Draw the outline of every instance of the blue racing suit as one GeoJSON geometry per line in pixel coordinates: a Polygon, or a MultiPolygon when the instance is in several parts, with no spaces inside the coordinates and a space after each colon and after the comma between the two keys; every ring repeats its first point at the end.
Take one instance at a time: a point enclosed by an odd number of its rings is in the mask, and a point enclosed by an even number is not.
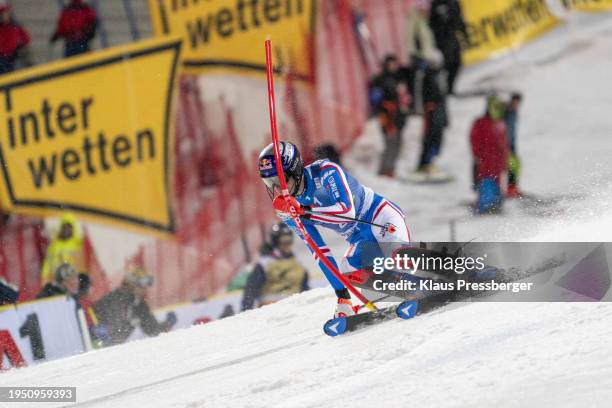
{"type": "MultiPolygon", "coordinates": [[[[351,245],[344,258],[340,271],[344,273],[361,269],[370,265],[373,258],[384,255],[378,243],[394,241],[409,242],[410,236],[404,220],[403,212],[399,207],[360,183],[338,165],[327,160],[319,160],[306,167],[304,173],[305,190],[296,199],[303,206],[307,206],[318,215],[301,218],[306,231],[334,266],[339,267],[316,227],[320,226],[331,229],[341,235],[351,245]],[[388,221],[395,226],[396,233],[390,233],[384,229],[362,223],[335,218],[334,215],[338,215],[386,225],[384,221],[388,221]]],[[[334,290],[341,290],[345,287],[320,260],[319,265],[334,290]]],[[[284,221],[299,237],[304,238],[289,215],[279,214],[284,221]]]]}

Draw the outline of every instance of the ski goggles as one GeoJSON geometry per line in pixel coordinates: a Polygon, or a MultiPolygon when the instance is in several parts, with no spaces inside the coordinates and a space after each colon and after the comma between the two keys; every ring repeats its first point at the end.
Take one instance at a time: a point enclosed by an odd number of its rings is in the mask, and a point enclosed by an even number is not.
{"type": "MultiPolygon", "coordinates": [[[[280,181],[278,176],[273,176],[272,177],[268,177],[262,179],[266,187],[271,198],[273,198],[282,192],[282,187],[281,189],[280,181]]],[[[288,190],[290,195],[294,196],[299,188],[298,183],[294,179],[284,176],[286,181],[288,190]]]]}
{"type": "Polygon", "coordinates": [[[279,177],[275,176],[271,176],[273,177],[268,177],[262,179],[268,190],[274,192],[277,190],[280,192],[281,191],[281,187],[279,177]]]}

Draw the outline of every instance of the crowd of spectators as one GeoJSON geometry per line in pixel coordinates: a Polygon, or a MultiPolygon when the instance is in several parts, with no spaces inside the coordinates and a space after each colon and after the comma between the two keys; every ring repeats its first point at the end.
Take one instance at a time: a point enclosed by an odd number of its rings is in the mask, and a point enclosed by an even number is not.
{"type": "MultiPolygon", "coordinates": [[[[368,85],[368,95],[372,113],[378,122],[383,136],[384,148],[380,160],[379,175],[393,178],[397,176],[396,165],[403,146],[402,133],[411,115],[422,116],[423,122],[420,152],[415,170],[403,178],[410,182],[423,183],[435,183],[451,181],[453,177],[439,168],[435,162],[443,149],[444,134],[450,123],[447,102],[449,96],[457,95],[456,84],[462,66],[461,37],[467,38],[467,30],[459,0],[415,0],[406,18],[405,31],[405,42],[409,64],[400,65],[398,56],[389,54],[381,61],[381,71],[371,79],[368,85]]],[[[474,166],[474,189],[479,195],[474,209],[479,213],[487,213],[500,210],[504,199],[521,197],[522,193],[518,187],[520,164],[516,147],[518,114],[522,99],[519,93],[512,93],[509,99],[504,99],[493,91],[486,99],[486,114],[475,121],[470,136],[474,166]]]]}
{"type": "MultiPolygon", "coordinates": [[[[94,8],[82,0],[70,0],[60,11],[55,30],[49,39],[50,46],[60,39],[64,41],[64,56],[69,57],[81,54],[89,51],[91,42],[95,38],[98,19],[94,8]]],[[[20,66],[31,66],[32,62],[28,51],[32,40],[28,29],[20,24],[14,15],[14,11],[9,2],[0,3],[0,75],[11,72],[20,66]]]]}
{"type": "MultiPolygon", "coordinates": [[[[73,298],[79,309],[83,310],[93,343],[97,348],[125,342],[136,329],[140,328],[145,335],[154,336],[171,329],[176,322],[176,315],[170,311],[163,322],[159,322],[152,313],[146,300],[146,294],[153,284],[153,276],[147,273],[146,269],[139,265],[131,264],[126,267],[124,276],[119,286],[94,302],[89,292],[94,282],[87,269],[83,239],[77,219],[70,213],[65,213],[60,219],[59,224],[48,245],[40,273],[40,289],[35,298],[40,299],[61,296],[73,298]]],[[[20,302],[19,288],[0,277],[0,306],[20,302]]]]}

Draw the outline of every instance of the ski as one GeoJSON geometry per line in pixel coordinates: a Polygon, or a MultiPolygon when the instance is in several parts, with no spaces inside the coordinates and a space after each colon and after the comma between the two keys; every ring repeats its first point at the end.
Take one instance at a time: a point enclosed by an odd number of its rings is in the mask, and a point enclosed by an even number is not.
{"type": "Polygon", "coordinates": [[[441,307],[451,302],[456,297],[451,293],[445,293],[416,300],[406,300],[397,305],[395,305],[373,311],[365,312],[347,317],[341,317],[328,320],[323,327],[324,333],[331,337],[335,337],[386,321],[398,318],[404,320],[408,320],[441,307]]]}

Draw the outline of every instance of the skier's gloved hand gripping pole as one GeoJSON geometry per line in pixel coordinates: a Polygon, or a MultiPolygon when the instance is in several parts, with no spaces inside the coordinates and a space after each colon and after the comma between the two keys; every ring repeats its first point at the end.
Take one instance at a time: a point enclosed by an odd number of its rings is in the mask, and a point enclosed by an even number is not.
{"type": "Polygon", "coordinates": [[[366,306],[369,310],[376,310],[375,305],[362,295],[335,267],[327,258],[312,239],[305,229],[302,223],[294,201],[288,191],[284,174],[281,157],[276,123],[275,102],[273,78],[273,70],[271,46],[271,42],[268,38],[265,42],[268,92],[269,102],[269,110],[272,138],[274,149],[275,162],[281,189],[281,194],[286,203],[290,215],[308,245],[311,249],[338,280],[366,306]]]}
{"type": "Polygon", "coordinates": [[[290,213],[293,207],[296,211],[298,216],[306,219],[310,219],[310,216],[321,216],[330,217],[338,219],[360,223],[380,228],[391,233],[396,232],[396,227],[391,224],[382,225],[373,222],[352,217],[313,211],[309,206],[301,206],[294,197],[290,196],[287,199],[281,195],[274,197],[273,203],[273,207],[278,211],[286,213],[290,213]]]}

